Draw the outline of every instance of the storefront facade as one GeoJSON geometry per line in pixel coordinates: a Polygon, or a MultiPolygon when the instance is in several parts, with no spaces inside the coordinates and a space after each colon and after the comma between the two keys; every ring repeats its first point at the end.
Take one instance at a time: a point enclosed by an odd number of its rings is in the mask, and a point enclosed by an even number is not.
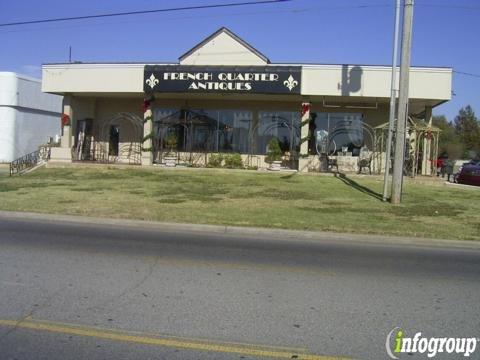
{"type": "MultiPolygon", "coordinates": [[[[264,160],[273,139],[278,143],[283,154],[283,167],[305,171],[319,169],[318,154],[325,153],[344,161],[345,170],[356,171],[357,156],[365,149],[376,154],[375,166],[380,170],[382,160],[381,137],[373,129],[388,120],[391,69],[387,66],[292,64],[272,64],[269,59],[227,29],[222,28],[181,56],[176,64],[99,63],[47,64],[43,66],[43,91],[64,95],[63,113],[65,118],[61,148],[52,151],[52,158],[61,161],[97,161],[148,165],[165,163],[165,158],[175,153],[177,165],[206,166],[212,153],[240,153],[246,166],[262,168],[269,166],[264,160]]],[[[420,119],[429,124],[432,108],[451,99],[451,68],[411,68],[409,112],[413,118],[420,119]]]]}

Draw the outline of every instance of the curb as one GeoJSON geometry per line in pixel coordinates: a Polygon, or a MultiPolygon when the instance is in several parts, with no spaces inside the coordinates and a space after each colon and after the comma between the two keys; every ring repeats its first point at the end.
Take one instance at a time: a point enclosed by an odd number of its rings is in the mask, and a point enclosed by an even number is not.
{"type": "Polygon", "coordinates": [[[476,190],[480,190],[480,186],[471,185],[448,182],[445,182],[445,185],[460,188],[465,189],[476,190]]]}
{"type": "Polygon", "coordinates": [[[394,236],[371,234],[362,234],[306,231],[232,226],[224,225],[192,224],[159,222],[140,220],[105,218],[98,218],[82,216],[20,212],[0,211],[0,218],[19,221],[24,220],[44,221],[52,223],[61,223],[114,226],[120,228],[136,228],[140,230],[151,230],[168,231],[178,233],[197,233],[217,235],[219,234],[235,236],[244,236],[250,238],[261,238],[265,240],[280,241],[293,241],[334,243],[339,244],[370,245],[398,246],[413,247],[480,250],[480,241],[422,238],[394,236]]]}

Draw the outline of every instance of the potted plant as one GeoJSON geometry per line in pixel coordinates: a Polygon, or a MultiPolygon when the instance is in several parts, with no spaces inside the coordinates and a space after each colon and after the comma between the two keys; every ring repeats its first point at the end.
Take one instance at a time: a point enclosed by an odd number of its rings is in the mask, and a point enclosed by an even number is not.
{"type": "Polygon", "coordinates": [[[177,138],[175,134],[171,132],[165,139],[165,143],[167,147],[169,150],[165,156],[164,158],[165,162],[165,166],[171,167],[175,167],[176,165],[177,157],[175,153],[174,154],[174,149],[176,149],[177,145],[177,138]]]}
{"type": "Polygon", "coordinates": [[[265,159],[266,162],[270,164],[269,169],[275,171],[279,171],[281,167],[283,153],[280,147],[280,144],[277,138],[274,137],[269,141],[268,146],[267,155],[265,159]]]}

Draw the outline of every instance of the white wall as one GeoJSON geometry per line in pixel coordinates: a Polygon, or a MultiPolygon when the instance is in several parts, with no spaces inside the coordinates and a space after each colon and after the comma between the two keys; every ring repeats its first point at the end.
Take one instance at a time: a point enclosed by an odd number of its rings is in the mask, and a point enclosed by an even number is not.
{"type": "Polygon", "coordinates": [[[38,146],[46,143],[49,136],[54,137],[61,134],[60,121],[60,114],[52,114],[44,113],[33,110],[16,110],[15,123],[15,134],[13,143],[14,147],[13,156],[10,161],[29,153],[37,150],[38,146]]]}
{"type": "Polygon", "coordinates": [[[116,93],[143,93],[144,64],[50,64],[42,66],[42,91],[54,93],[76,92],[93,93],[99,92],[116,93]]]}
{"type": "Polygon", "coordinates": [[[0,72],[0,106],[10,106],[21,107],[40,110],[50,112],[61,112],[61,107],[62,97],[60,96],[42,93],[41,88],[41,80],[18,74],[11,72],[0,72]]]}
{"type": "Polygon", "coordinates": [[[53,137],[61,132],[60,123],[62,96],[41,93],[41,81],[36,79],[9,72],[0,72],[0,162],[9,162],[19,157],[38,149],[39,145],[46,143],[48,135],[53,137]]]}
{"type": "MultiPolygon", "coordinates": [[[[43,81],[42,88],[43,92],[62,93],[81,93],[88,94],[103,93],[107,94],[122,93],[130,95],[143,93],[143,78],[144,64],[53,64],[51,65],[43,65],[43,81]]],[[[301,95],[308,96],[325,96],[383,98],[390,98],[390,80],[391,68],[387,66],[325,65],[312,65],[290,64],[302,66],[302,74],[301,95]]],[[[411,68],[410,87],[410,99],[436,100],[441,101],[451,99],[452,70],[448,68],[411,68]]],[[[213,65],[215,60],[211,59],[211,64],[213,65]]]]}
{"type": "Polygon", "coordinates": [[[0,106],[0,163],[13,161],[14,155],[17,151],[15,143],[15,118],[16,112],[14,108],[5,106],[0,106]]]}
{"type": "MultiPolygon", "coordinates": [[[[370,97],[387,98],[390,96],[391,68],[386,66],[340,65],[304,65],[302,68],[302,84],[301,95],[345,96],[370,97]]],[[[428,68],[412,67],[410,71],[409,92],[409,98],[415,99],[450,100],[451,96],[452,70],[448,68],[428,68]]],[[[398,71],[397,73],[397,85],[398,83],[398,71]]]]}

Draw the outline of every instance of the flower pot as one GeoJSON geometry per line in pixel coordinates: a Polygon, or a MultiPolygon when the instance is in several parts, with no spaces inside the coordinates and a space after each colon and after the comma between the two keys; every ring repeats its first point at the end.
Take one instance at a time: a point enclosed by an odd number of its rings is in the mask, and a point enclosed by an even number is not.
{"type": "Polygon", "coordinates": [[[282,161],[275,161],[271,162],[269,167],[268,169],[272,171],[279,171],[281,168],[282,161]]]}
{"type": "Polygon", "coordinates": [[[170,167],[175,167],[177,163],[177,158],[174,156],[165,156],[164,158],[165,166],[170,167]]]}

